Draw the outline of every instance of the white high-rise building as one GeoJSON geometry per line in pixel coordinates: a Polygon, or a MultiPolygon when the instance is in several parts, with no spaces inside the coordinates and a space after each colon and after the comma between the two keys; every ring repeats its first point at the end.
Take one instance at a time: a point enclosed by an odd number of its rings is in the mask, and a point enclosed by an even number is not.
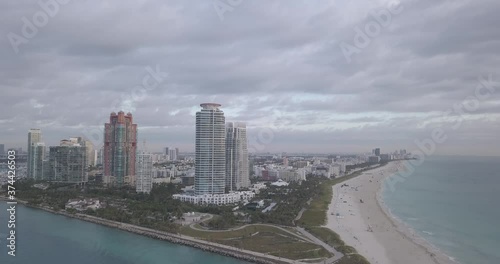
{"type": "Polygon", "coordinates": [[[153,164],[153,155],[149,153],[143,152],[137,153],[136,160],[136,192],[141,193],[150,193],[152,188],[153,164]]]}
{"type": "Polygon", "coordinates": [[[249,173],[248,148],[246,125],[245,123],[237,122],[228,122],[226,125],[226,186],[229,191],[235,191],[243,188],[247,188],[250,186],[249,173]]]}
{"type": "Polygon", "coordinates": [[[195,160],[195,195],[214,194],[225,194],[225,168],[226,162],[225,143],[226,145],[225,119],[223,111],[219,109],[220,104],[212,103],[205,103],[200,105],[202,110],[196,113],[196,134],[195,151],[196,155],[195,160]]]}
{"type": "MultiPolygon", "coordinates": [[[[28,135],[28,149],[27,147],[28,154],[27,165],[28,177],[31,178],[36,178],[35,175],[35,170],[37,170],[35,162],[36,162],[35,154],[36,150],[37,144],[38,143],[42,142],[42,134],[40,129],[30,129],[28,135]]],[[[41,153],[41,160],[43,160],[44,156],[43,158],[44,153],[41,153]]],[[[44,148],[43,151],[45,150],[44,148]]]]}

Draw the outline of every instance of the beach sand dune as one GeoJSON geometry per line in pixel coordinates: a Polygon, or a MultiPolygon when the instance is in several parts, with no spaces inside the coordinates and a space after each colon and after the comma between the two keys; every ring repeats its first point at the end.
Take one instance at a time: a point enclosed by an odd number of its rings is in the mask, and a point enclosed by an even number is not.
{"type": "Polygon", "coordinates": [[[333,197],[329,207],[327,227],[339,234],[346,244],[354,247],[360,254],[364,256],[373,264],[455,264],[449,257],[441,253],[431,245],[417,235],[409,228],[395,219],[392,218],[380,197],[380,193],[384,178],[394,174],[399,170],[403,169],[402,161],[395,161],[385,166],[368,171],[357,177],[333,186],[333,197]]]}

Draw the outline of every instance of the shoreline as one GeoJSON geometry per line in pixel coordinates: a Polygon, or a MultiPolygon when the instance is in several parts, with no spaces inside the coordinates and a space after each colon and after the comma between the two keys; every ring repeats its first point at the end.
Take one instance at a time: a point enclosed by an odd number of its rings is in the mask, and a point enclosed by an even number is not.
{"type": "MultiPolygon", "coordinates": [[[[392,213],[389,207],[385,203],[383,198],[383,194],[386,187],[385,182],[388,178],[393,177],[396,173],[385,176],[381,181],[380,186],[376,193],[377,204],[379,208],[386,216],[400,234],[410,240],[422,249],[432,256],[435,263],[440,264],[461,264],[448,255],[447,255],[434,245],[430,242],[418,234],[416,230],[392,213]]],[[[404,164],[400,165],[404,167],[404,164]]],[[[400,168],[398,168],[399,173],[400,168]]]]}
{"type": "MultiPolygon", "coordinates": [[[[203,251],[237,259],[240,260],[253,263],[265,264],[286,263],[295,263],[294,260],[285,259],[261,253],[232,247],[203,240],[188,236],[175,234],[157,230],[134,225],[110,220],[78,213],[72,214],[52,210],[52,209],[30,205],[27,201],[17,200],[18,203],[30,208],[41,210],[54,214],[63,216],[112,228],[148,237],[159,240],[203,250],[203,251]]],[[[6,201],[5,197],[0,197],[0,200],[6,201]]]]}
{"type": "Polygon", "coordinates": [[[397,264],[401,263],[410,264],[458,264],[415,232],[412,228],[393,215],[383,200],[382,194],[384,190],[386,179],[401,170],[403,165],[403,161],[395,161],[383,166],[367,171],[356,177],[332,186],[333,194],[327,215],[327,224],[324,226],[339,234],[346,244],[352,246],[372,264],[397,264]]]}

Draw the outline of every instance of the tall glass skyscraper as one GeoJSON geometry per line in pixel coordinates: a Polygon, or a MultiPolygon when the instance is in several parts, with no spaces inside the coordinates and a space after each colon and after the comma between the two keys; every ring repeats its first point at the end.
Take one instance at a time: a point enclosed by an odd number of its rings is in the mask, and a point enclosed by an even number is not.
{"type": "Polygon", "coordinates": [[[38,142],[33,145],[31,149],[32,156],[32,160],[30,168],[31,170],[31,177],[36,180],[45,180],[46,178],[44,175],[44,167],[46,158],[45,155],[46,151],[46,147],[44,143],[42,142],[38,142]]]}
{"type": "Polygon", "coordinates": [[[203,108],[196,114],[196,135],[195,150],[196,154],[195,161],[195,195],[210,194],[225,194],[225,170],[226,160],[225,145],[226,141],[225,122],[224,112],[218,108],[222,105],[214,103],[206,103],[199,105],[203,108]]]}
{"type": "Polygon", "coordinates": [[[110,122],[105,124],[104,146],[103,157],[105,182],[109,184],[116,184],[120,186],[125,183],[128,184],[135,184],[135,170],[136,162],[137,140],[137,125],[133,123],[132,113],[123,114],[125,113],[121,111],[117,114],[113,112],[110,116],[110,122]]]}
{"type": "Polygon", "coordinates": [[[49,147],[49,158],[45,172],[44,178],[51,181],[60,182],[82,184],[88,182],[86,159],[86,147],[77,142],[77,138],[73,138],[69,140],[61,140],[60,146],[53,146],[49,147]]]}
{"type": "Polygon", "coordinates": [[[236,191],[242,188],[246,188],[250,186],[249,174],[248,147],[246,125],[247,124],[239,122],[228,122],[226,125],[226,186],[229,191],[236,191]]]}
{"type": "Polygon", "coordinates": [[[28,135],[28,151],[27,168],[28,174],[27,172],[29,178],[40,179],[44,178],[41,171],[43,171],[42,166],[42,162],[44,159],[45,150],[44,146],[37,144],[42,142],[42,134],[40,129],[30,129],[28,135]]]}

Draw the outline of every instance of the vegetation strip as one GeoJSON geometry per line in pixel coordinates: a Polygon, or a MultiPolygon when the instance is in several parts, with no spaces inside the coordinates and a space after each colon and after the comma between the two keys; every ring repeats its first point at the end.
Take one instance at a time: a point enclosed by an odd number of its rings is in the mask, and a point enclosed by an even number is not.
{"type": "Polygon", "coordinates": [[[322,184],[321,184],[316,196],[312,200],[308,208],[303,213],[301,218],[297,222],[297,224],[301,225],[309,232],[340,252],[345,256],[335,263],[338,264],[371,264],[364,257],[358,254],[354,248],[345,244],[338,234],[328,228],[323,227],[327,220],[327,212],[333,196],[333,186],[356,177],[369,170],[387,165],[387,163],[383,163],[377,167],[371,167],[360,170],[346,176],[326,181],[322,184]]]}

